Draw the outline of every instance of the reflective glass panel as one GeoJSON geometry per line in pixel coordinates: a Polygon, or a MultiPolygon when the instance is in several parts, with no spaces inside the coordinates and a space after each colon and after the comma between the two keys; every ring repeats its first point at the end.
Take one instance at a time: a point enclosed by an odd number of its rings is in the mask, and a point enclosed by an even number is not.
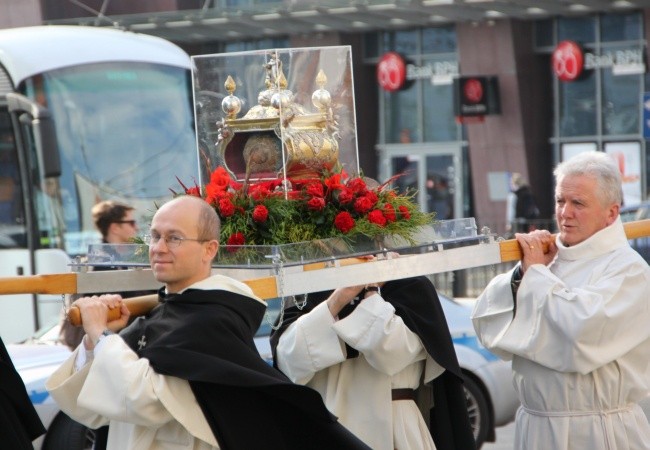
{"type": "Polygon", "coordinates": [[[583,44],[595,42],[596,38],[596,19],[593,17],[566,17],[558,19],[558,41],[567,40],[572,40],[583,44]]]}
{"type": "Polygon", "coordinates": [[[596,78],[593,73],[578,81],[570,82],[559,82],[560,112],[559,110],[560,136],[571,136],[592,135],[597,134],[596,101],[596,78]]]}
{"type": "Polygon", "coordinates": [[[602,70],[602,100],[603,134],[609,135],[624,134],[636,134],[640,132],[640,120],[639,93],[641,89],[642,78],[641,75],[624,75],[614,76],[612,69],[602,70]]]}
{"type": "Polygon", "coordinates": [[[639,40],[643,38],[642,33],[642,16],[638,13],[632,13],[630,14],[610,14],[601,16],[600,26],[601,28],[601,40],[605,42],[634,40],[639,40]]]}
{"type": "Polygon", "coordinates": [[[418,106],[421,99],[418,87],[418,83],[413,83],[409,88],[395,92],[383,92],[385,98],[384,119],[386,130],[386,141],[389,143],[406,143],[421,142],[421,128],[418,119],[418,106]]]}
{"type": "Polygon", "coordinates": [[[457,48],[456,41],[456,33],[454,27],[440,27],[436,28],[427,28],[422,31],[422,54],[451,53],[455,53],[457,48]]]}
{"type": "MultiPolygon", "coordinates": [[[[171,189],[181,192],[177,179],[190,182],[197,177],[198,160],[193,119],[189,71],[183,68],[136,62],[116,62],[72,67],[49,72],[28,81],[24,90],[27,96],[36,99],[47,107],[54,117],[63,173],[56,184],[42,189],[45,194],[55,193],[62,206],[62,213],[54,216],[65,224],[67,249],[70,254],[85,253],[85,235],[95,237],[96,233],[90,215],[91,207],[100,199],[116,199],[134,206],[145,221],[155,204],[169,198],[171,189]]],[[[41,211],[49,209],[45,205],[41,211]]]]}

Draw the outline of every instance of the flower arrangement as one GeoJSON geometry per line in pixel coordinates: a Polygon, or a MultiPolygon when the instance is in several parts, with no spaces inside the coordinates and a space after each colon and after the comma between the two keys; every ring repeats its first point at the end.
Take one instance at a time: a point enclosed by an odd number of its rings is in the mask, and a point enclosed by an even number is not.
{"type": "Polygon", "coordinates": [[[394,178],[374,187],[364,177],[350,177],[343,171],[335,173],[324,171],[317,177],[306,179],[276,179],[256,182],[246,185],[236,182],[222,166],[212,172],[208,185],[188,187],[181,182],[186,194],[201,197],[215,208],[221,220],[221,243],[229,246],[285,244],[336,237],[352,240],[360,236],[372,238],[388,235],[397,235],[411,242],[419,227],[432,223],[435,213],[422,213],[413,201],[413,193],[400,194],[387,186],[394,178]]]}

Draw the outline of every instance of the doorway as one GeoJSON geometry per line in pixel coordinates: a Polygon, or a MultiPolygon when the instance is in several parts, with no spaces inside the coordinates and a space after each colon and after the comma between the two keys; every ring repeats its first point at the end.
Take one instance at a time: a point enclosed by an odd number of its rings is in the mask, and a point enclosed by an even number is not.
{"type": "Polygon", "coordinates": [[[463,204],[463,160],[460,146],[433,144],[405,144],[383,145],[378,146],[380,166],[379,171],[381,181],[396,175],[400,175],[392,185],[401,192],[416,191],[415,199],[421,210],[427,212],[436,212],[436,220],[445,220],[464,217],[463,204]]]}

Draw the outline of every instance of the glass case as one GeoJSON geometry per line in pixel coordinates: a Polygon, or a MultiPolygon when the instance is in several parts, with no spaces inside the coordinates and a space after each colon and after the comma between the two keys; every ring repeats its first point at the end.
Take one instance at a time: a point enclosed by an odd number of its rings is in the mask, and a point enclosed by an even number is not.
{"type": "Polygon", "coordinates": [[[193,84],[201,184],[209,182],[211,173],[218,167],[224,167],[233,179],[246,185],[256,181],[274,179],[303,179],[316,176],[326,170],[342,169],[352,176],[359,173],[351,52],[349,45],[328,47],[277,49],[193,56],[193,84]]]}
{"type": "MultiPolygon", "coordinates": [[[[488,242],[489,235],[478,235],[474,217],[458,219],[439,221],[429,226],[422,227],[413,241],[409,242],[394,235],[372,238],[360,237],[351,241],[338,238],[332,238],[276,245],[245,245],[239,246],[221,245],[217,256],[213,264],[214,268],[264,269],[281,267],[302,266],[314,263],[392,252],[402,254],[425,253],[488,242]]],[[[148,248],[145,244],[90,244],[86,262],[73,264],[77,266],[127,267],[149,267],[148,248]]]]}

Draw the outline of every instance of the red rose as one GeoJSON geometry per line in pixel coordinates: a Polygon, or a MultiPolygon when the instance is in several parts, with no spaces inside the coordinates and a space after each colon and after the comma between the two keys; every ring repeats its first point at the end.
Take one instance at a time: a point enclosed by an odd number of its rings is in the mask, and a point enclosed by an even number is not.
{"type": "Polygon", "coordinates": [[[309,210],[316,211],[322,211],[325,207],[325,201],[323,198],[317,197],[313,197],[307,202],[307,206],[309,210]]]}
{"type": "Polygon", "coordinates": [[[355,222],[351,215],[347,212],[341,212],[334,218],[334,223],[335,227],[343,233],[347,233],[355,227],[355,222]]]}
{"type": "Polygon", "coordinates": [[[229,217],[233,215],[235,211],[235,207],[229,198],[221,198],[219,201],[219,210],[221,217],[229,217]]]}
{"type": "Polygon", "coordinates": [[[411,217],[410,212],[406,206],[402,205],[398,208],[400,213],[403,218],[408,220],[411,217]]]}
{"type": "Polygon", "coordinates": [[[268,216],[268,210],[265,206],[260,204],[261,205],[258,205],[254,208],[252,216],[254,221],[259,223],[263,223],[267,220],[268,216]]]}
{"type": "Polygon", "coordinates": [[[205,185],[206,197],[206,202],[212,204],[218,201],[223,198],[230,198],[231,194],[227,190],[223,190],[218,186],[211,184],[205,185]]]}
{"type": "Polygon", "coordinates": [[[382,211],[378,209],[375,209],[369,213],[368,216],[368,220],[372,223],[379,225],[381,227],[385,226],[387,220],[382,211]]]}
{"type": "Polygon", "coordinates": [[[264,186],[250,186],[249,188],[248,195],[254,200],[260,200],[265,198],[269,196],[271,192],[264,186]]]}
{"type": "Polygon", "coordinates": [[[220,166],[215,169],[211,175],[210,182],[209,184],[220,190],[224,191],[228,189],[231,180],[230,176],[224,167],[220,166]]]}
{"type": "Polygon", "coordinates": [[[338,200],[340,204],[346,204],[350,203],[354,199],[354,195],[350,189],[344,188],[338,195],[338,200]]]}
{"type": "Polygon", "coordinates": [[[370,199],[364,196],[362,196],[357,199],[354,204],[354,210],[360,214],[364,214],[370,210],[374,205],[370,199]]]}
{"type": "Polygon", "coordinates": [[[363,194],[363,195],[366,199],[367,198],[371,203],[373,207],[378,201],[378,198],[377,194],[373,191],[368,191],[363,194]]]}
{"type": "Polygon", "coordinates": [[[394,222],[396,219],[396,213],[394,207],[390,203],[386,203],[388,204],[385,204],[383,209],[383,213],[386,218],[387,222],[394,222]]]}
{"type": "Polygon", "coordinates": [[[312,197],[323,197],[324,195],[324,190],[323,185],[319,182],[314,182],[307,185],[306,190],[307,194],[312,197]]]}
{"type": "MultiPolygon", "coordinates": [[[[245,239],[244,235],[240,232],[236,232],[229,237],[227,241],[227,245],[230,246],[240,246],[245,244],[245,239]]],[[[238,249],[228,249],[229,252],[234,252],[238,249]]]]}
{"type": "Polygon", "coordinates": [[[341,181],[342,175],[340,174],[336,174],[324,180],[325,185],[327,186],[330,191],[342,189],[344,188],[344,186],[341,181]]]}
{"type": "Polygon", "coordinates": [[[347,184],[347,186],[352,192],[356,193],[360,193],[366,190],[367,186],[364,180],[360,178],[355,178],[350,180],[347,184]]]}

